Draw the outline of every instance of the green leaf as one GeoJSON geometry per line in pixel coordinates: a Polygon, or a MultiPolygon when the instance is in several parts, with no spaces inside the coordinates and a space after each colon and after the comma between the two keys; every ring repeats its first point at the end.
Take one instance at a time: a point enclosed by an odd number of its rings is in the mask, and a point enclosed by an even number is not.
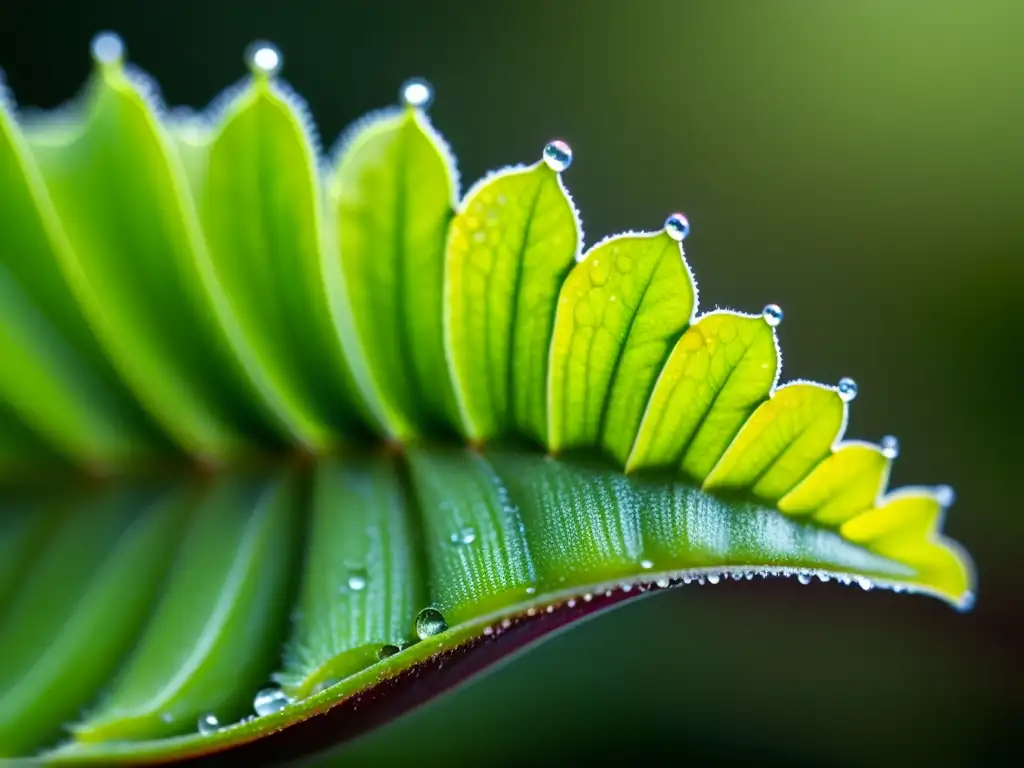
{"type": "MultiPolygon", "coordinates": [[[[121,657],[138,634],[169,563],[168,553],[180,526],[180,498],[116,488],[91,499],[70,499],[55,532],[31,567],[24,585],[6,614],[0,641],[0,755],[16,756],[55,737],[63,725],[108,681],[121,657]]],[[[39,514],[56,514],[50,509],[39,514]]]]}
{"type": "Polygon", "coordinates": [[[548,383],[549,421],[549,445],[553,451],[599,446],[620,464],[625,464],[635,440],[648,399],[668,354],[690,321],[696,304],[696,291],[679,242],[663,232],[652,234],[611,237],[591,249],[566,279],[560,293],[551,350],[551,369],[548,383]]]}
{"type": "Polygon", "coordinates": [[[498,610],[525,597],[534,590],[534,569],[521,516],[510,500],[509,490],[484,457],[472,451],[464,450],[411,451],[409,457],[411,480],[416,492],[423,523],[432,604],[451,622],[462,622],[498,610]]]}
{"type": "Polygon", "coordinates": [[[761,317],[720,311],[704,315],[688,329],[678,341],[658,378],[626,466],[627,472],[645,468],[678,468],[683,476],[702,483],[758,404],[766,398],[777,377],[778,356],[774,331],[761,317]]]}
{"type": "Polygon", "coordinates": [[[197,157],[190,158],[193,178],[202,173],[202,181],[194,188],[214,270],[259,366],[266,371],[269,382],[296,427],[296,437],[314,449],[323,450],[341,435],[351,434],[356,418],[354,386],[328,307],[323,270],[321,211],[313,149],[292,100],[264,76],[256,76],[226,108],[206,152],[206,167],[199,171],[197,157]]]}
{"type": "Polygon", "coordinates": [[[82,317],[61,273],[59,252],[66,256],[68,245],[24,142],[0,96],[0,193],[4,200],[7,223],[0,228],[0,361],[0,396],[38,436],[55,450],[82,465],[123,464],[157,449],[166,449],[143,414],[121,385],[82,317]]]}
{"type": "Polygon", "coordinates": [[[252,52],[253,80],[232,93],[216,118],[166,119],[121,65],[119,42],[103,35],[93,45],[98,67],[83,105],[56,121],[20,127],[0,112],[0,289],[0,407],[0,753],[55,763],[134,764],[197,757],[228,749],[240,765],[301,757],[381,722],[549,632],[631,597],[674,585],[766,574],[824,578],[931,594],[967,608],[975,585],[969,557],[938,531],[950,492],[920,487],[885,493],[894,445],[839,442],[854,389],[795,382],[775,388],[780,360],[772,327],[781,316],[711,312],[693,323],[697,293],[679,244],[687,229],[671,216],[663,233],[617,235],[597,245],[578,264],[579,225],[552,158],[484,178],[453,213],[454,183],[446,149],[417,103],[361,123],[324,179],[318,176],[306,118],[275,77],[280,55],[266,45],[252,52]],[[273,678],[283,687],[253,718],[254,695],[273,678]],[[182,469],[179,450],[202,470],[182,469]],[[73,739],[54,748],[63,727],[73,739]]]}
{"type": "Polygon", "coordinates": [[[150,737],[180,732],[183,723],[191,729],[202,714],[210,712],[222,717],[236,717],[247,710],[256,687],[268,677],[286,611],[296,528],[291,488],[285,478],[259,482],[245,477],[227,477],[209,492],[198,508],[173,566],[172,578],[130,660],[96,711],[74,727],[75,738],[86,742],[150,737]]]}
{"type": "Polygon", "coordinates": [[[845,427],[847,408],[835,389],[816,384],[799,382],[785,385],[774,392],[771,398],[756,409],[702,485],[706,491],[744,491],[763,501],[774,502],[783,496],[808,474],[817,464],[828,456],[832,446],[845,427]]]}
{"type": "Polygon", "coordinates": [[[335,295],[334,309],[347,333],[358,382],[367,401],[374,404],[389,435],[405,440],[457,421],[441,332],[444,244],[455,193],[453,170],[446,145],[420,110],[410,107],[400,111],[388,112],[361,123],[344,143],[326,187],[336,253],[332,260],[336,280],[342,287],[335,295]]]}
{"type": "Polygon", "coordinates": [[[540,161],[532,166],[508,169],[484,179],[469,192],[452,224],[447,247],[445,336],[467,436],[482,442],[512,430],[544,444],[548,435],[547,391],[548,357],[558,292],[578,253],[581,235],[576,213],[558,174],[540,161]]]}
{"type": "Polygon", "coordinates": [[[173,438],[190,451],[213,459],[236,453],[247,436],[267,438],[283,421],[271,416],[273,398],[266,392],[265,377],[250,378],[254,369],[239,339],[238,327],[226,308],[221,288],[214,281],[192,201],[187,197],[179,162],[148,101],[118,64],[101,65],[91,84],[77,129],[58,132],[39,130],[29,133],[30,145],[74,253],[60,252],[69,284],[114,365],[142,403],[173,438]]]}
{"type": "Polygon", "coordinates": [[[305,698],[325,684],[347,677],[374,662],[384,647],[399,647],[413,638],[414,618],[427,599],[414,516],[409,508],[396,461],[386,457],[325,460],[317,469],[310,514],[311,520],[303,569],[303,581],[282,671],[276,677],[292,697],[305,698]]]}

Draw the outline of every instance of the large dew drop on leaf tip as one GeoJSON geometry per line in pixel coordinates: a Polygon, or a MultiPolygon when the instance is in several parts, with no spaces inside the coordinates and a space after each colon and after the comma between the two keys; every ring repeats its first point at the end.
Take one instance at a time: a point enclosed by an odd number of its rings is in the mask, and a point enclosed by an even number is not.
{"type": "Polygon", "coordinates": [[[125,54],[125,48],[122,38],[114,32],[105,31],[97,34],[91,41],[90,48],[93,60],[100,65],[114,65],[122,62],[125,54]]]}
{"type": "Polygon", "coordinates": [[[280,71],[283,65],[283,60],[279,49],[274,45],[266,41],[256,41],[247,47],[245,55],[246,63],[253,75],[268,77],[276,76],[280,71]]]}
{"type": "Polygon", "coordinates": [[[765,306],[762,311],[762,317],[767,324],[772,327],[776,327],[780,325],[784,317],[783,311],[779,305],[773,303],[765,306]]]}
{"type": "Polygon", "coordinates": [[[400,98],[403,105],[413,108],[426,109],[432,103],[434,94],[431,84],[426,80],[422,78],[411,78],[402,85],[400,91],[400,98]]]}
{"type": "Polygon", "coordinates": [[[559,140],[553,140],[546,145],[543,151],[542,156],[544,162],[548,167],[557,172],[562,172],[569,168],[573,159],[573,153],[571,148],[566,142],[559,140]]]}
{"type": "Polygon", "coordinates": [[[680,242],[686,238],[690,231],[690,226],[687,217],[682,213],[678,212],[670,215],[666,220],[664,226],[664,230],[672,239],[680,242]]]}
{"type": "Polygon", "coordinates": [[[851,378],[847,377],[843,377],[838,383],[837,388],[838,393],[843,402],[849,403],[855,399],[858,393],[858,387],[855,381],[851,378]]]}
{"type": "Polygon", "coordinates": [[[897,458],[899,454],[899,441],[895,436],[887,435],[882,438],[881,443],[882,455],[886,458],[891,460],[897,458]]]}

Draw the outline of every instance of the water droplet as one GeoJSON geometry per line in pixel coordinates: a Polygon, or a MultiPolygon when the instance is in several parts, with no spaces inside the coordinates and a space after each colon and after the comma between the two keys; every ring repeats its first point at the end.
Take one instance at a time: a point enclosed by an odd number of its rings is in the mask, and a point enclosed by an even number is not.
{"type": "Polygon", "coordinates": [[[218,718],[212,713],[207,713],[198,717],[197,727],[199,733],[204,735],[214,733],[221,727],[218,718]]]}
{"type": "Polygon", "coordinates": [[[948,485],[940,485],[935,490],[936,497],[941,507],[948,507],[954,504],[956,497],[954,489],[948,485]]]}
{"type": "Polygon", "coordinates": [[[258,691],[254,699],[253,708],[257,716],[263,717],[280,711],[286,707],[290,702],[290,698],[278,686],[269,686],[258,691]]]}
{"type": "Polygon", "coordinates": [[[776,327],[780,325],[784,317],[783,309],[777,304],[771,303],[764,306],[762,313],[762,317],[769,326],[776,327]]]}
{"type": "Polygon", "coordinates": [[[662,578],[656,580],[656,585],[660,588],[668,588],[670,584],[669,578],[662,578]]]}
{"type": "Polygon", "coordinates": [[[252,74],[270,77],[277,75],[283,64],[282,57],[278,48],[271,43],[264,41],[257,41],[248,46],[245,57],[252,74]]]}
{"type": "Polygon", "coordinates": [[[716,574],[709,574],[707,577],[708,582],[713,585],[720,583],[720,575],[716,574]]]}
{"type": "Polygon", "coordinates": [[[450,541],[452,544],[465,545],[472,544],[476,538],[476,534],[473,528],[468,526],[450,534],[450,541]]]}
{"type": "Polygon", "coordinates": [[[433,98],[433,89],[430,83],[426,80],[422,78],[411,78],[402,85],[400,91],[400,97],[403,104],[408,107],[424,109],[428,107],[432,102],[433,98]]]}
{"type": "Polygon", "coordinates": [[[843,401],[848,403],[855,399],[858,392],[858,388],[856,383],[852,378],[844,377],[838,383],[837,390],[840,397],[843,401]]]}
{"type": "Polygon", "coordinates": [[[386,644],[379,649],[377,653],[377,658],[381,660],[385,659],[399,652],[400,650],[398,646],[390,644],[386,644]]]}
{"type": "Polygon", "coordinates": [[[869,579],[865,577],[858,578],[858,583],[862,590],[867,591],[871,591],[874,587],[873,582],[869,579]]]}
{"type": "Polygon", "coordinates": [[[329,678],[322,681],[315,686],[313,690],[313,695],[318,694],[332,687],[340,682],[340,680],[336,678],[329,678]]]}
{"type": "Polygon", "coordinates": [[[530,586],[525,589],[527,595],[532,595],[536,593],[536,587],[532,586],[530,586]]]}
{"type": "Polygon", "coordinates": [[[799,573],[797,576],[799,583],[804,585],[808,585],[811,583],[812,577],[809,573],[799,573]]]}
{"type": "Polygon", "coordinates": [[[106,65],[111,65],[120,63],[124,59],[125,49],[122,38],[115,33],[108,31],[98,33],[93,37],[90,47],[92,57],[97,64],[106,65]]]}
{"type": "Polygon", "coordinates": [[[676,212],[667,217],[664,226],[665,231],[673,240],[680,241],[684,240],[688,235],[690,231],[690,226],[687,218],[682,212],[676,212]]]}
{"type": "Polygon", "coordinates": [[[621,586],[621,590],[625,593],[627,593],[631,591],[633,586],[632,584],[628,583],[623,583],[621,586]]]}
{"type": "Polygon", "coordinates": [[[749,580],[753,580],[754,576],[754,572],[748,572],[746,575],[746,579],[749,580]]]}
{"type": "Polygon", "coordinates": [[[364,570],[352,570],[347,579],[347,586],[350,591],[360,591],[366,588],[368,582],[366,574],[364,570]]]}
{"type": "Polygon", "coordinates": [[[884,457],[891,460],[897,458],[899,454],[899,441],[895,436],[887,435],[881,439],[881,452],[884,457]]]}
{"type": "Polygon", "coordinates": [[[416,618],[415,625],[415,630],[418,637],[422,640],[441,633],[447,630],[448,626],[442,614],[434,608],[428,607],[420,611],[416,618]]]}
{"type": "Polygon", "coordinates": [[[683,585],[687,585],[691,583],[692,578],[691,576],[687,574],[682,577],[683,585]]]}
{"type": "Polygon", "coordinates": [[[643,559],[640,564],[643,569],[648,570],[653,568],[653,562],[648,559],[643,559]]]}
{"type": "Polygon", "coordinates": [[[172,723],[174,720],[174,716],[169,712],[165,712],[160,714],[160,720],[164,723],[172,723]]]}
{"type": "Polygon", "coordinates": [[[584,594],[583,598],[585,602],[591,602],[593,599],[593,594],[588,592],[584,594]]]}
{"type": "Polygon", "coordinates": [[[560,140],[555,140],[550,142],[545,146],[542,156],[544,162],[548,167],[557,172],[565,171],[572,163],[573,155],[572,150],[568,144],[560,140]]]}
{"type": "Polygon", "coordinates": [[[828,574],[821,572],[818,573],[818,578],[821,582],[825,583],[830,582],[831,578],[828,574]]]}

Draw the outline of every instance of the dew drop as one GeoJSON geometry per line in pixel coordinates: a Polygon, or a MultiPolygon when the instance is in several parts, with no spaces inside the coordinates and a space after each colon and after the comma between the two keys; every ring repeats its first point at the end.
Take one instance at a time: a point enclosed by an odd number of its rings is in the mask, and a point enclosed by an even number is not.
{"type": "Polygon", "coordinates": [[[762,317],[769,326],[776,327],[780,325],[783,319],[784,315],[783,311],[778,304],[771,303],[764,306],[762,313],[762,317]]]}
{"type": "Polygon", "coordinates": [[[207,713],[200,716],[197,723],[198,732],[204,735],[214,733],[221,727],[218,718],[212,713],[207,713]]]}
{"type": "Polygon", "coordinates": [[[847,377],[843,377],[838,383],[837,390],[839,395],[843,402],[849,403],[856,398],[858,391],[857,383],[851,378],[847,377]]]}
{"type": "Polygon", "coordinates": [[[115,33],[108,31],[98,33],[93,37],[90,47],[92,57],[97,64],[106,65],[119,64],[124,58],[125,48],[122,38],[115,33]]]}
{"type": "Polygon", "coordinates": [[[803,585],[808,585],[811,583],[812,577],[809,573],[799,573],[797,576],[799,583],[803,585]]]}
{"type": "Polygon", "coordinates": [[[386,644],[379,649],[377,653],[377,659],[382,660],[394,655],[400,651],[398,646],[391,644],[386,644]]]}
{"type": "Polygon", "coordinates": [[[862,590],[867,591],[871,591],[874,587],[873,582],[869,579],[865,577],[860,577],[857,581],[862,590]]]}
{"type": "Polygon", "coordinates": [[[656,585],[660,588],[668,588],[670,584],[669,579],[664,577],[656,580],[656,585]]]}
{"type": "Polygon", "coordinates": [[[948,485],[942,485],[935,488],[936,499],[942,507],[948,507],[954,504],[956,497],[954,489],[948,485]]]}
{"type": "Polygon", "coordinates": [[[277,75],[281,69],[283,62],[279,49],[274,45],[266,41],[256,41],[246,48],[246,62],[253,74],[270,77],[277,75]]]}
{"type": "Polygon", "coordinates": [[[468,526],[460,529],[460,530],[453,532],[450,536],[450,543],[458,545],[465,545],[472,544],[476,538],[476,534],[473,528],[468,526]]]}
{"type": "Polygon", "coordinates": [[[346,584],[349,590],[358,592],[366,588],[368,581],[365,571],[359,570],[352,570],[348,576],[346,584]]]}
{"type": "Polygon", "coordinates": [[[448,626],[442,614],[434,608],[428,607],[420,611],[415,620],[415,630],[418,637],[423,640],[441,633],[447,630],[448,626]]]}
{"type": "Polygon", "coordinates": [[[648,570],[653,568],[653,562],[648,559],[643,559],[640,564],[643,569],[648,570]]]}
{"type": "Polygon", "coordinates": [[[402,85],[400,91],[400,97],[403,104],[408,107],[424,109],[428,107],[432,102],[433,98],[433,89],[430,83],[426,80],[422,78],[411,78],[402,85]]]}
{"type": "Polygon", "coordinates": [[[261,717],[279,712],[287,706],[290,702],[289,697],[278,686],[269,686],[258,691],[254,699],[253,708],[257,716],[261,717]]]}
{"type": "Polygon", "coordinates": [[[891,460],[897,458],[899,454],[899,441],[895,436],[887,435],[881,439],[881,452],[884,457],[891,460]]]}
{"type": "Polygon", "coordinates": [[[566,142],[559,140],[555,140],[548,143],[545,147],[542,154],[543,161],[548,167],[557,172],[565,171],[571,165],[573,157],[572,149],[566,142]]]}
{"type": "Polygon", "coordinates": [[[160,720],[164,723],[172,723],[174,720],[174,716],[169,712],[163,712],[160,716],[160,720]]]}
{"type": "Polygon", "coordinates": [[[746,580],[753,580],[754,576],[754,572],[748,572],[746,575],[746,580]]]}
{"type": "Polygon", "coordinates": [[[532,586],[528,586],[525,591],[527,595],[532,595],[536,593],[536,587],[532,586]]]}
{"type": "Polygon", "coordinates": [[[664,230],[672,239],[680,242],[686,238],[690,231],[690,226],[687,218],[682,212],[677,212],[670,215],[666,220],[664,226],[664,230]]]}
{"type": "Polygon", "coordinates": [[[825,583],[830,582],[831,578],[828,574],[821,572],[818,573],[818,578],[821,582],[825,583]]]}

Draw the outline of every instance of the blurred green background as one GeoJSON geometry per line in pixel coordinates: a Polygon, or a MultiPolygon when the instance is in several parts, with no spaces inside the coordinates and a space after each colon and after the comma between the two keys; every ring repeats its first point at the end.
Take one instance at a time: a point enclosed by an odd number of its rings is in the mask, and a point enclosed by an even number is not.
{"type": "Polygon", "coordinates": [[[903,444],[894,484],[949,482],[959,494],[945,529],[968,548],[979,566],[979,602],[964,616],[936,601],[820,584],[748,582],[679,589],[628,605],[551,640],[510,664],[347,748],[336,760],[360,765],[396,761],[505,764],[612,757],[634,761],[727,764],[738,760],[801,765],[1024,765],[1020,551],[1024,537],[1019,438],[1024,422],[1024,329],[1019,319],[1024,263],[1024,2],[938,1],[617,2],[391,3],[180,0],[176,2],[7,0],[0,5],[0,64],[20,104],[53,108],[75,93],[87,75],[89,37],[107,27],[124,35],[131,59],[158,79],[168,104],[203,105],[243,74],[242,49],[254,38],[269,38],[284,49],[286,79],[308,100],[325,145],[362,112],[393,102],[403,78],[426,75],[439,92],[431,114],[458,156],[465,187],[492,167],[535,160],[546,139],[564,137],[577,153],[566,180],[584,217],[587,244],[623,228],[654,229],[672,209],[685,209],[694,228],[685,248],[700,285],[702,305],[756,311],[769,300],[783,305],[784,378],[857,379],[861,393],[852,410],[849,435],[874,440],[893,432],[903,444]]]}

